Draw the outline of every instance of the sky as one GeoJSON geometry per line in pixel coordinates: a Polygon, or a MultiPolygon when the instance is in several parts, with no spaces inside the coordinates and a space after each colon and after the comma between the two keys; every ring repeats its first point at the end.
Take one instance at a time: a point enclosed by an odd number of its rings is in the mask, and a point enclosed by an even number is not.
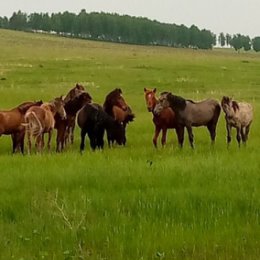
{"type": "Polygon", "coordinates": [[[228,33],[232,35],[238,33],[252,37],[260,36],[260,0],[171,0],[75,0],[71,1],[65,0],[45,0],[41,1],[33,0],[0,0],[0,16],[5,16],[10,17],[14,11],[20,10],[28,14],[34,12],[49,12],[47,13],[69,11],[75,13],[79,13],[82,8],[89,12],[102,12],[117,13],[121,15],[125,14],[133,16],[137,16],[146,17],[152,20],[156,20],[161,22],[172,23],[179,25],[183,24],[189,27],[193,24],[202,29],[207,29],[218,35],[221,32],[228,33]]]}

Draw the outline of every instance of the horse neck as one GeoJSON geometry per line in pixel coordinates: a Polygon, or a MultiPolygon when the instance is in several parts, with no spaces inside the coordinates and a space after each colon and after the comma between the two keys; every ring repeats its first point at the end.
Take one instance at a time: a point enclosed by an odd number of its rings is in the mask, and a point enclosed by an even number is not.
{"type": "Polygon", "coordinates": [[[46,103],[42,105],[41,104],[41,108],[42,108],[47,111],[51,112],[53,115],[54,117],[56,113],[57,112],[55,108],[54,104],[50,103],[46,103]]]}

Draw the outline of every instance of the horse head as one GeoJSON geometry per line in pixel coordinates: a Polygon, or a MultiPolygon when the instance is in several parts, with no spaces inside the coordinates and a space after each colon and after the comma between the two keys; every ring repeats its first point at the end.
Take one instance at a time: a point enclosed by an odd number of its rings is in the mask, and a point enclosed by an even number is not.
{"type": "Polygon", "coordinates": [[[56,113],[60,115],[62,119],[66,119],[66,112],[64,107],[65,103],[62,97],[62,96],[55,98],[52,102],[52,104],[56,113]]]}
{"type": "Polygon", "coordinates": [[[168,95],[172,93],[166,92],[162,92],[164,93],[161,93],[159,98],[153,110],[154,114],[156,115],[160,115],[161,111],[165,108],[170,106],[170,104],[168,100],[168,95]]]}
{"type": "Polygon", "coordinates": [[[152,112],[157,102],[156,95],[155,97],[156,89],[157,88],[151,89],[144,88],[144,94],[147,108],[149,112],[152,112]]]}
{"type": "Polygon", "coordinates": [[[69,91],[64,100],[65,104],[66,103],[73,99],[79,95],[86,90],[85,89],[82,85],[81,85],[77,83],[76,86],[69,91]]]}

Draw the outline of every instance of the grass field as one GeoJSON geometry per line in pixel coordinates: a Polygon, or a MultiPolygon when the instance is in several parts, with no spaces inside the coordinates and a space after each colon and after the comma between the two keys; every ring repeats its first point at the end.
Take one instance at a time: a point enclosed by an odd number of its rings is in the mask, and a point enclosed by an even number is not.
{"type": "Polygon", "coordinates": [[[68,39],[36,34],[0,30],[0,109],[9,109],[24,101],[41,99],[47,101],[66,92],[78,82],[83,84],[96,102],[103,103],[105,95],[116,87],[121,87],[125,98],[136,114],[136,120],[127,127],[127,147],[104,148],[104,151],[91,152],[88,144],[84,155],[79,154],[79,130],[76,129],[74,145],[61,154],[55,154],[54,144],[51,153],[45,152],[41,155],[11,155],[11,141],[9,136],[1,136],[0,144],[0,259],[114,259],[134,260],[163,259],[256,260],[260,258],[260,131],[260,55],[255,53],[236,53],[231,50],[219,50],[208,51],[127,45],[68,39]],[[186,136],[183,150],[178,149],[175,132],[169,131],[166,148],[153,149],[152,141],[153,131],[152,116],[146,109],[143,93],[143,87],[157,87],[158,92],[168,90],[188,98],[196,100],[212,97],[220,100],[223,95],[232,95],[235,99],[251,102],[254,107],[254,119],[247,147],[237,148],[234,132],[231,148],[227,149],[223,112],[218,126],[216,145],[212,148],[206,128],[195,128],[195,150],[191,150],[186,136]]]}

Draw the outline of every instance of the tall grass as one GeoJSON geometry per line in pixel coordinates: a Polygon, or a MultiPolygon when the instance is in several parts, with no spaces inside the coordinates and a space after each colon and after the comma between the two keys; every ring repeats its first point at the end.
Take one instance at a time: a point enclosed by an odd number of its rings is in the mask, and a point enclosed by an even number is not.
{"type": "Polygon", "coordinates": [[[259,221],[260,205],[259,172],[260,168],[259,155],[259,116],[260,56],[256,54],[239,53],[223,50],[205,51],[112,44],[68,39],[0,30],[0,103],[2,109],[8,109],[26,100],[42,99],[46,101],[66,92],[77,82],[84,84],[96,102],[102,103],[106,94],[112,89],[119,86],[123,89],[124,96],[136,114],[136,120],[127,127],[127,147],[116,147],[102,151],[91,152],[88,145],[83,155],[79,153],[79,131],[77,128],[75,144],[62,154],[45,152],[41,155],[11,155],[11,138],[3,135],[0,140],[0,259],[7,259],[259,259],[259,221]],[[143,87],[157,87],[158,91],[169,90],[185,97],[197,100],[209,97],[220,99],[222,95],[232,95],[239,100],[245,100],[253,104],[255,116],[247,147],[237,148],[234,135],[230,149],[226,147],[226,136],[223,113],[218,124],[216,145],[212,148],[207,130],[202,128],[195,129],[195,150],[191,150],[186,139],[183,150],[177,147],[176,135],[170,130],[166,148],[154,149],[152,145],[153,125],[144,103],[143,87]]]}

